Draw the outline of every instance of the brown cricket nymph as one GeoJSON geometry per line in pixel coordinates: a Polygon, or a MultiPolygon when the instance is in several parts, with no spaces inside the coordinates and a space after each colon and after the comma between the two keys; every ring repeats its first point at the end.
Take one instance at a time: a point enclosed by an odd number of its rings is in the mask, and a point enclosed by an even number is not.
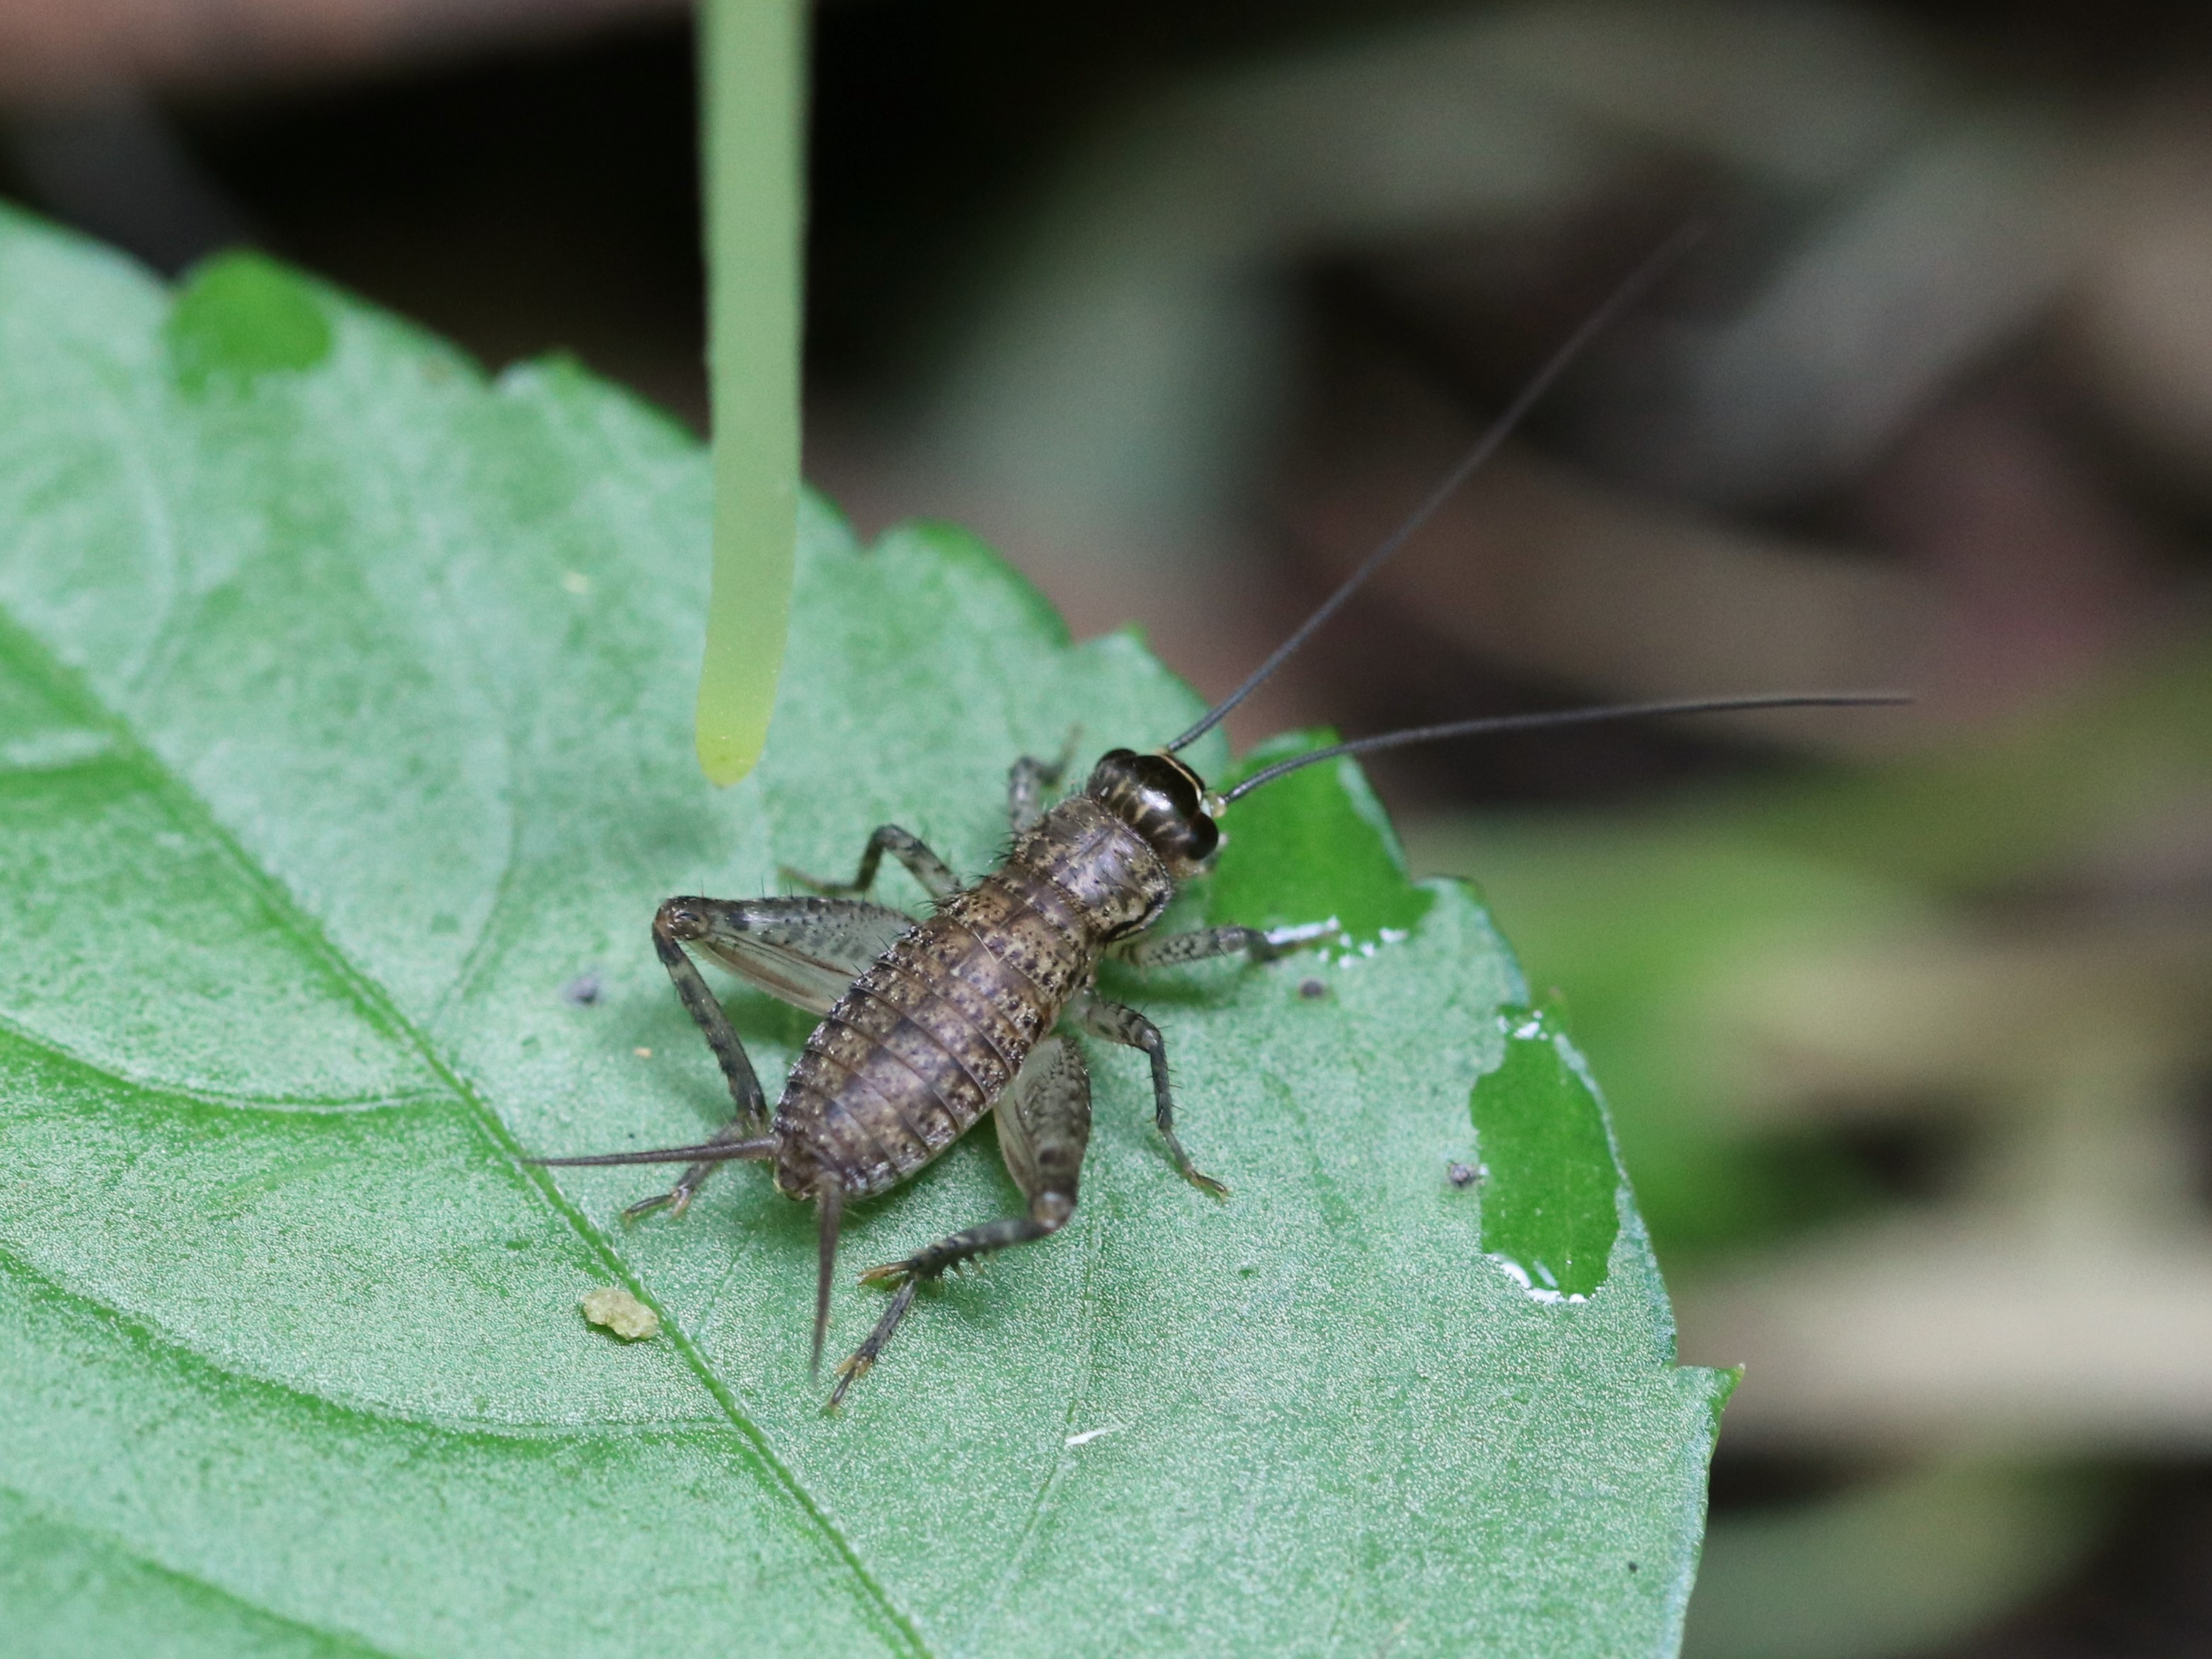
{"type": "Polygon", "coordinates": [[[1304,944],[1233,924],[1154,935],[1180,884],[1200,875],[1223,841],[1217,818],[1233,802],[1299,768],[1374,749],[1529,727],[1723,709],[1905,702],[1888,694],[1729,698],[1472,720],[1371,737],[1301,753],[1255,772],[1218,796],[1176,756],[1222,720],[1310,637],[1481,463],[1589,337],[1632,299],[1673,255],[1663,249],[1580,328],[1419,509],[1246,682],[1158,752],[1109,750],[1079,792],[1049,802],[1067,761],[1017,760],[1008,779],[1012,847],[995,869],[964,884],[927,844],[896,823],[876,828],[849,883],[784,874],[813,893],[736,901],[684,896],[663,903],[651,927],[654,949],[721,1068],[736,1113],[708,1142],[649,1151],[530,1160],[543,1164],[688,1164],[672,1188],[623,1212],[683,1212],[713,1170],[728,1160],[768,1163],[783,1194],[818,1206],[819,1243],[812,1353],[818,1363],[826,1328],[843,1201],[895,1188],[938,1158],[988,1114],[1027,1211],[969,1228],[860,1276],[896,1291],[869,1336],[841,1367],[830,1407],[882,1353],[922,1284],[971,1258],[1057,1233],[1074,1212],[1092,1114],[1089,1075],[1075,1033],[1142,1050],[1149,1060],[1157,1128],[1170,1161],[1188,1182],[1218,1197],[1227,1189],[1196,1169],[1178,1138],[1164,1038],[1151,1019],[1097,989],[1098,966],[1110,957],[1141,970],[1238,954],[1261,964],[1304,944]],[[695,952],[818,1018],[772,1111],[742,1042],[701,974],[695,952]],[[866,900],[888,851],[935,901],[924,919],[866,900]]]}

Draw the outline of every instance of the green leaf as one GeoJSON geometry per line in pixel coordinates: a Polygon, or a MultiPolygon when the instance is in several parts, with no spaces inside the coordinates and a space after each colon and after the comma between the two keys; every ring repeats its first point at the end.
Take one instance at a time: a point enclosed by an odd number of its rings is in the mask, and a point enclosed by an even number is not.
{"type": "Polygon", "coordinates": [[[283,269],[262,260],[240,258],[211,264],[179,299],[169,317],[167,332],[171,362],[179,386],[191,393],[205,393],[230,382],[248,383],[264,374],[312,369],[331,349],[331,330],[320,306],[283,269]]]}
{"type": "Polygon", "coordinates": [[[1485,1183],[1481,1232],[1484,1246],[1540,1300],[1586,1298],[1603,1284],[1620,1226],[1620,1171],[1598,1097],[1553,1014],[1528,1009],[1502,1009],[1498,1018],[1506,1048],[1503,1061],[1474,1085],[1473,1112],[1483,1161],[1477,1172],[1485,1183]]]}
{"type": "MultiPolygon", "coordinates": [[[[1206,920],[1267,928],[1313,927],[1317,948],[1373,953],[1377,945],[1401,939],[1429,912],[1434,896],[1408,882],[1403,850],[1356,762],[1348,758],[1313,764],[1262,787],[1226,817],[1227,838],[1206,889],[1206,920]]],[[[1337,741],[1333,731],[1289,733],[1258,746],[1218,781],[1224,789],[1274,763],[1337,741]]]]}
{"type": "MultiPolygon", "coordinates": [[[[719,794],[690,763],[690,699],[705,601],[708,465],[675,427],[569,367],[528,365],[488,383],[448,347],[263,261],[218,263],[177,297],[122,260],[11,216],[0,221],[0,1618],[51,1652],[176,1651],[434,1654],[1665,1653],[1674,1645],[1698,1547],[1705,1468],[1726,1376],[1673,1365],[1671,1320],[1628,1194],[1606,1177],[1619,1233],[1585,1301],[1535,1299],[1497,1261],[1483,1185],[1453,1186],[1449,1165],[1485,1156],[1468,1110],[1509,1051],[1498,1012],[1527,992],[1481,908],[1455,884],[1396,891],[1410,931],[1364,949],[1167,975],[1144,994],[1176,1061],[1187,1143],[1235,1192],[1218,1203],[1175,1177],[1153,1133],[1142,1057],[1093,1047],[1097,1121],[1079,1211],[1066,1232],[932,1295],[836,1419],[805,1370],[811,1219],[748,1168],[725,1172],[680,1223],[617,1224],[657,1171],[528,1170],[517,1157],[695,1139],[727,1109],[716,1074],[650,951],[646,923],[667,894],[766,890],[779,864],[837,868],[879,821],[906,823],[972,873],[1003,845],[1005,768],[1066,739],[1150,745],[1192,718],[1193,697],[1126,635],[1074,645],[1024,585],[957,532],[908,527],[864,551],[818,503],[805,509],[788,670],[763,764],[719,794]],[[584,1321],[580,1299],[603,1285],[641,1296],[664,1334],[627,1345],[584,1321]],[[202,377],[184,343],[213,337],[250,371],[202,377]]],[[[848,1218],[848,1271],[1014,1207],[988,1137],[975,1136],[908,1188],[848,1218]]],[[[764,1073],[788,1064],[806,1020],[741,990],[728,1003],[764,1073]]],[[[1366,797],[1349,771],[1267,805],[1320,814],[1310,879],[1366,797]]],[[[882,1304],[844,1276],[831,1340],[848,1348],[882,1304]]],[[[1581,1080],[1548,1097],[1595,1121],[1581,1080]]]]}

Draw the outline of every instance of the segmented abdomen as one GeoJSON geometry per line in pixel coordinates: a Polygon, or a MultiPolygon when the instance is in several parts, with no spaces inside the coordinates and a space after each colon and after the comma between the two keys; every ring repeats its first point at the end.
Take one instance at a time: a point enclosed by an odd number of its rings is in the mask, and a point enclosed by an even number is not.
{"type": "Polygon", "coordinates": [[[1091,918],[1055,884],[1016,861],[948,899],[861,974],[811,1036],[787,1081],[775,1117],[779,1133],[804,1138],[821,1165],[855,1196],[882,1191],[910,1176],[943,1152],[993,1104],[1091,972],[1099,944],[1091,918]]]}

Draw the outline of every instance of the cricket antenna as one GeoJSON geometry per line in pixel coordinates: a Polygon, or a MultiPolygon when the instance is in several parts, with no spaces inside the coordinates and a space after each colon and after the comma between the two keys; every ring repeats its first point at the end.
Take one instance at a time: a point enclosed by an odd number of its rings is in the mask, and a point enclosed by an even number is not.
{"type": "Polygon", "coordinates": [[[1267,767],[1244,780],[1221,797],[1222,807],[1296,770],[1334,758],[1382,749],[1462,737],[1635,719],[1774,708],[1893,706],[1913,702],[1912,695],[1897,692],[1775,694],[1621,705],[1481,718],[1405,730],[1348,741],[1296,756],[1267,767]]]}
{"type": "Polygon", "coordinates": [[[1702,222],[1692,221],[1683,225],[1638,266],[1554,352],[1465,453],[1458,464],[1397,528],[1367,558],[1240,686],[1164,748],[1164,753],[1176,754],[1212,728],[1255,690],[1308,641],[1383,564],[1395,556],[1495,453],[1586,346],[1646,293],[1705,232],[1702,222]]]}

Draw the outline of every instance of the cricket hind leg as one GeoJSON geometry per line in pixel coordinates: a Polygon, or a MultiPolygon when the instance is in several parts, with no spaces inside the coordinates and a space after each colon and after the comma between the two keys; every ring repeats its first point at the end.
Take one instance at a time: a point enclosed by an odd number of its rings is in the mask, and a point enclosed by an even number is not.
{"type": "Polygon", "coordinates": [[[1068,1006],[1067,1012],[1085,1032],[1143,1051],[1149,1060],[1155,1097],[1156,1126],[1178,1171],[1193,1184],[1217,1197],[1227,1197],[1229,1189],[1223,1183],[1197,1170],[1175,1132],[1175,1108],[1164,1040],[1157,1026],[1135,1009],[1111,1001],[1092,991],[1085,993],[1068,1006]]]}
{"type": "Polygon", "coordinates": [[[720,1149],[763,1142],[771,1131],[767,1098],[740,1039],[685,946],[695,946],[762,988],[810,1012],[826,1012],[829,1005],[911,921],[901,913],[857,902],[803,899],[726,901],[687,895],[664,902],[653,924],[653,944],[684,1006],[699,1027],[728,1085],[734,1109],[733,1117],[701,1147],[720,1155],[696,1158],[667,1190],[626,1207],[622,1217],[631,1222],[663,1207],[680,1217],[720,1163],[758,1154],[720,1149]]]}
{"type": "Polygon", "coordinates": [[[1082,1162],[1091,1127],[1091,1097],[1087,1072],[1079,1048],[1062,1036],[1049,1036],[1039,1044],[994,1109],[1000,1143],[1007,1167],[1029,1202],[1028,1215],[994,1221],[949,1236],[900,1261],[867,1270],[861,1282],[893,1286],[896,1293],[866,1340],[838,1369],[839,1379],[824,1409],[836,1410],[849,1388],[872,1367],[905,1318],[920,1285],[981,1255],[1048,1237],[1063,1228],[1075,1210],[1082,1162]]]}

